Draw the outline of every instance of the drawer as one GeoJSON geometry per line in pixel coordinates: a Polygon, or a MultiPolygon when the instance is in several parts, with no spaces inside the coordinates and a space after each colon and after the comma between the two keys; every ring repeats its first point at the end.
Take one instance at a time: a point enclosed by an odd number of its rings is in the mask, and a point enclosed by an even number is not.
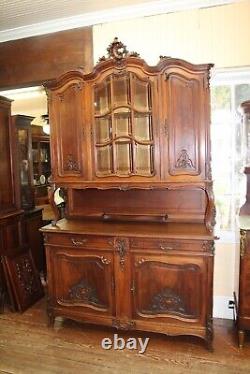
{"type": "Polygon", "coordinates": [[[165,252],[178,251],[190,251],[205,252],[209,250],[209,242],[203,241],[176,240],[172,239],[147,239],[133,238],[130,242],[130,246],[131,250],[142,250],[147,249],[155,251],[165,252]]]}
{"type": "Polygon", "coordinates": [[[71,234],[49,233],[45,233],[44,236],[44,241],[46,245],[52,245],[63,246],[84,248],[89,249],[87,248],[103,249],[101,250],[109,249],[113,249],[113,242],[112,237],[100,236],[87,235],[81,234],[71,234]]]}

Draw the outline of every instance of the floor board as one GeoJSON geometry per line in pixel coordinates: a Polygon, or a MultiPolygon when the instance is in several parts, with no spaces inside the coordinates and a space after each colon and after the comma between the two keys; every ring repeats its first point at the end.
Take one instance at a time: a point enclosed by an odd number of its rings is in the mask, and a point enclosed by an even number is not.
{"type": "Polygon", "coordinates": [[[101,340],[105,337],[112,338],[117,331],[109,328],[87,325],[68,320],[57,319],[54,328],[48,328],[45,309],[45,300],[43,299],[22,314],[7,312],[0,314],[0,374],[55,374],[107,373],[132,374],[140,373],[147,374],[159,373],[182,374],[186,373],[197,374],[244,374],[250,373],[250,337],[247,338],[244,349],[238,350],[236,337],[232,321],[222,320],[214,320],[214,327],[215,332],[213,353],[207,351],[202,340],[188,337],[168,337],[160,334],[132,332],[118,332],[118,335],[127,339],[131,337],[149,337],[150,339],[146,352],[142,355],[135,350],[104,350],[101,346],[101,340]]]}

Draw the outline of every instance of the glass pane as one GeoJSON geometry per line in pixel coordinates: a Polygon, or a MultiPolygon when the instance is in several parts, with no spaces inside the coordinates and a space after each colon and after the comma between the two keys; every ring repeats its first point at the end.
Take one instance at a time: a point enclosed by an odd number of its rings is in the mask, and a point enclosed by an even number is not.
{"type": "Polygon", "coordinates": [[[115,75],[113,75],[113,101],[114,99],[113,106],[115,107],[120,106],[124,106],[128,105],[130,101],[129,94],[129,77],[126,75],[119,76],[115,75]]]}
{"type": "Polygon", "coordinates": [[[112,146],[110,145],[106,145],[108,146],[100,147],[96,147],[97,159],[97,172],[98,174],[107,175],[112,173],[112,146]]]}
{"type": "Polygon", "coordinates": [[[131,121],[130,112],[124,113],[119,112],[114,114],[114,127],[115,137],[122,136],[127,136],[131,135],[131,121]]]}
{"type": "Polygon", "coordinates": [[[250,84],[240,84],[235,86],[235,105],[236,109],[238,108],[241,103],[245,101],[250,100],[250,84]]]}
{"type": "Polygon", "coordinates": [[[96,143],[103,143],[108,141],[111,140],[111,119],[108,115],[107,117],[96,118],[95,121],[95,132],[96,140],[95,138],[96,143]]]}
{"type": "Polygon", "coordinates": [[[95,89],[94,90],[94,101],[95,115],[101,115],[106,113],[110,111],[110,78],[107,78],[103,83],[96,85],[95,89]]]}
{"type": "Polygon", "coordinates": [[[136,76],[133,76],[134,90],[134,106],[136,110],[144,111],[148,111],[151,109],[150,94],[150,83],[139,80],[136,76]]]}
{"type": "Polygon", "coordinates": [[[116,143],[116,172],[119,174],[127,175],[131,173],[131,159],[132,161],[131,143],[116,143]]]}
{"type": "Polygon", "coordinates": [[[134,116],[134,129],[133,134],[137,141],[148,141],[152,140],[151,121],[151,115],[145,115],[137,113],[135,113],[134,116]]]}
{"type": "Polygon", "coordinates": [[[28,134],[27,130],[21,129],[18,132],[19,153],[20,173],[21,185],[28,185],[29,183],[29,171],[28,152],[28,134]]]}
{"type": "Polygon", "coordinates": [[[212,112],[216,111],[220,113],[221,113],[221,117],[223,118],[223,113],[220,111],[227,110],[225,111],[231,110],[231,90],[230,86],[216,86],[212,88],[211,93],[211,100],[212,112]]]}
{"type": "Polygon", "coordinates": [[[136,144],[136,161],[135,166],[136,172],[137,174],[148,175],[152,175],[153,173],[153,165],[152,150],[152,146],[148,145],[144,145],[136,144]]]}

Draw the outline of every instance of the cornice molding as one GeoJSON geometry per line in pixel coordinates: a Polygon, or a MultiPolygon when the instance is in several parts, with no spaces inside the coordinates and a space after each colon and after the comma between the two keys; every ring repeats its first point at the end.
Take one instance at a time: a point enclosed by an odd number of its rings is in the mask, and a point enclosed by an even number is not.
{"type": "Polygon", "coordinates": [[[75,16],[67,17],[33,24],[6,30],[0,31],[0,42],[19,39],[34,36],[46,34],[71,29],[122,20],[134,18],[138,18],[173,12],[181,11],[189,9],[205,8],[233,3],[243,1],[241,0],[158,0],[140,4],[115,8],[102,11],[87,13],[75,16]]]}

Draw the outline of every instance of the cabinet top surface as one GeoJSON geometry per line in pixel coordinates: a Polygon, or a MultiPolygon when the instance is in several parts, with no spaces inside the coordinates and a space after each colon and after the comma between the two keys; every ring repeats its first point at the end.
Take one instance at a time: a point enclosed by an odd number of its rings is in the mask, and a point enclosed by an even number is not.
{"type": "Polygon", "coordinates": [[[155,223],[149,222],[145,223],[131,222],[122,223],[114,222],[104,222],[89,220],[84,221],[61,219],[54,227],[50,224],[42,228],[41,231],[45,233],[60,233],[79,234],[102,235],[138,237],[158,237],[167,238],[186,239],[209,240],[214,240],[214,235],[207,230],[204,224],[192,223],[193,224],[179,223],[155,223]]]}

